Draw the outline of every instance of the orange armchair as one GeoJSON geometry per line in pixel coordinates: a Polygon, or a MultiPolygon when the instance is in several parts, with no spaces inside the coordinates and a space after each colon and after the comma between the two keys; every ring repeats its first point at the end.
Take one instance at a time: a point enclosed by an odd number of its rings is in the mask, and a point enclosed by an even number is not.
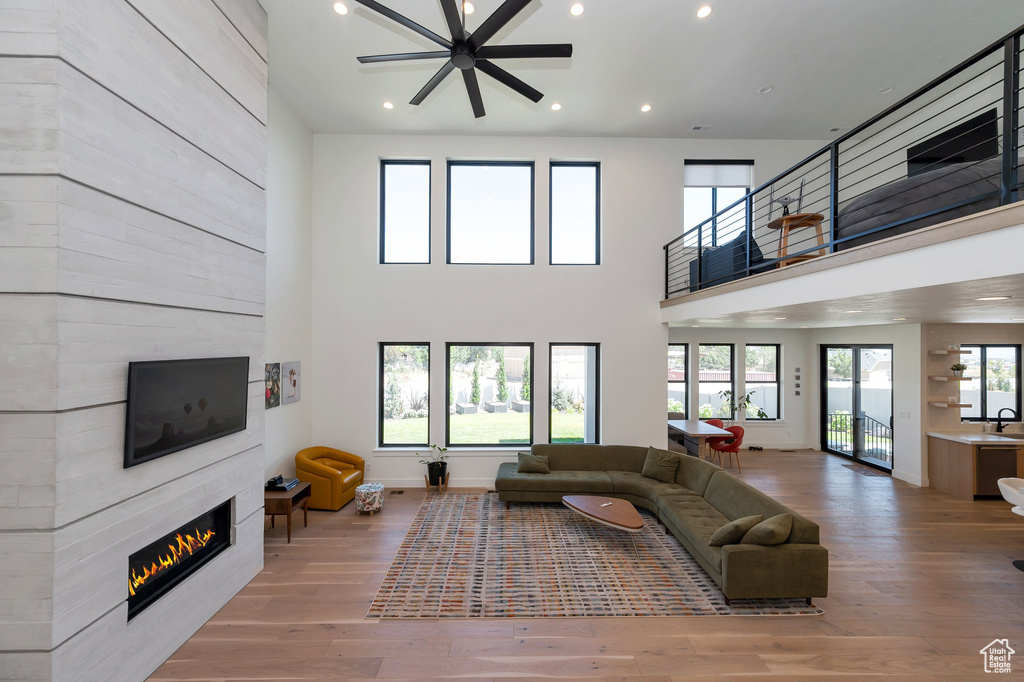
{"type": "Polygon", "coordinates": [[[354,454],[322,446],[317,446],[301,450],[295,455],[296,476],[299,480],[311,483],[310,508],[337,511],[355,497],[355,488],[364,480],[365,460],[354,454]]]}

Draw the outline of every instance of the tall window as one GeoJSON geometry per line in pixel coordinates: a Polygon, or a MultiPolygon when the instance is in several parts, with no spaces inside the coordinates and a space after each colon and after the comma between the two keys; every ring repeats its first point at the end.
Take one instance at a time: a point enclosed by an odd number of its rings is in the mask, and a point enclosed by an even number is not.
{"type": "MultiPolygon", "coordinates": [[[[970,355],[961,355],[961,362],[968,366],[963,375],[972,381],[961,383],[961,400],[973,406],[961,409],[961,418],[982,421],[992,421],[997,419],[999,411],[1004,408],[1012,408],[1019,417],[1021,408],[1020,384],[1021,380],[1021,345],[962,345],[961,350],[971,350],[970,355]]],[[[1012,416],[1007,412],[1003,414],[1005,422],[1012,416]]]]}
{"type": "Polygon", "coordinates": [[[687,418],[687,382],[686,378],[687,366],[688,344],[669,344],[668,349],[667,378],[668,391],[667,412],[683,414],[683,418],[687,418]]]}
{"type": "Polygon", "coordinates": [[[429,441],[429,343],[412,344],[380,343],[379,348],[379,445],[384,446],[426,446],[429,441]]]}
{"type": "Polygon", "coordinates": [[[745,345],[745,391],[751,396],[752,406],[747,409],[746,419],[762,419],[775,420],[780,418],[780,399],[779,366],[780,346],[776,344],[745,345]]]}
{"type": "Polygon", "coordinates": [[[486,446],[525,445],[532,443],[532,417],[531,402],[533,391],[531,365],[533,344],[458,344],[448,343],[447,348],[447,383],[449,404],[446,441],[449,446],[486,446]]]}
{"type": "Polygon", "coordinates": [[[448,166],[448,264],[532,264],[534,260],[534,166],[532,162],[473,162],[449,161],[448,166]]]}
{"type": "Polygon", "coordinates": [[[430,263],[430,161],[398,161],[386,160],[381,162],[380,213],[380,262],[385,264],[402,263],[430,263]]]}
{"type": "Polygon", "coordinates": [[[713,418],[728,419],[734,418],[729,397],[721,395],[723,391],[728,391],[730,396],[735,394],[735,386],[733,373],[734,355],[734,348],[732,344],[700,344],[699,349],[699,375],[698,380],[699,404],[699,419],[713,418]]]}
{"type": "MultiPolygon", "coordinates": [[[[746,195],[752,186],[753,178],[753,160],[695,160],[686,160],[684,167],[684,232],[711,218],[746,195]]],[[[746,207],[743,203],[708,224],[701,230],[701,246],[706,247],[722,245],[743,233],[746,219],[746,207]]],[[[696,232],[685,240],[685,246],[696,246],[698,236],[696,232]]]]}
{"type": "Polygon", "coordinates": [[[552,162],[550,166],[550,264],[600,264],[600,164],[595,162],[552,162]]]}
{"type": "Polygon", "coordinates": [[[599,345],[595,343],[579,344],[552,343],[550,347],[550,358],[549,388],[550,400],[549,443],[599,443],[599,400],[600,390],[599,345]]]}

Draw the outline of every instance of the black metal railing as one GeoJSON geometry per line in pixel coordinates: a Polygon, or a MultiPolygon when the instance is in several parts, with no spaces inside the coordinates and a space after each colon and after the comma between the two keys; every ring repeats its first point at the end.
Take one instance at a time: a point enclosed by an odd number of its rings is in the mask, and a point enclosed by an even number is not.
{"type": "Polygon", "coordinates": [[[849,454],[853,454],[853,426],[854,422],[852,413],[828,413],[827,420],[826,445],[828,449],[849,454]]]}
{"type": "Polygon", "coordinates": [[[862,413],[859,418],[845,412],[828,413],[826,425],[826,447],[831,450],[848,454],[854,454],[891,465],[893,461],[893,430],[890,425],[862,413]]]}
{"type": "Polygon", "coordinates": [[[1017,201],[1024,179],[1020,171],[1022,26],[863,124],[847,132],[828,145],[665,245],[665,297],[694,291],[966,215],[1017,201]],[[801,226],[793,227],[784,243],[782,216],[808,213],[801,226]]]}
{"type": "Polygon", "coordinates": [[[860,422],[862,429],[861,436],[863,444],[860,455],[883,462],[891,466],[893,459],[893,432],[891,426],[866,415],[862,415],[860,422]]]}

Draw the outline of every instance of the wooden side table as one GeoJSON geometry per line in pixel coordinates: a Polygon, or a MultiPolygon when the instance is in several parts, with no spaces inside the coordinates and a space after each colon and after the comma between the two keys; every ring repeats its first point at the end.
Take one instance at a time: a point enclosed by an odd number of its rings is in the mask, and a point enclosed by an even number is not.
{"type": "Polygon", "coordinates": [[[290,545],[292,522],[292,513],[300,504],[303,509],[303,519],[304,527],[308,527],[308,503],[311,492],[311,484],[307,482],[301,482],[293,488],[287,491],[265,491],[265,514],[270,516],[272,529],[274,525],[274,516],[279,515],[287,516],[287,540],[290,545]]]}
{"type": "Polygon", "coordinates": [[[825,254],[824,239],[822,228],[824,215],[815,213],[795,213],[782,216],[768,223],[767,228],[780,230],[777,256],[780,260],[776,267],[782,268],[792,263],[807,261],[825,254]],[[812,227],[816,230],[816,238],[819,249],[817,254],[804,254],[788,257],[789,234],[791,230],[812,227]]]}

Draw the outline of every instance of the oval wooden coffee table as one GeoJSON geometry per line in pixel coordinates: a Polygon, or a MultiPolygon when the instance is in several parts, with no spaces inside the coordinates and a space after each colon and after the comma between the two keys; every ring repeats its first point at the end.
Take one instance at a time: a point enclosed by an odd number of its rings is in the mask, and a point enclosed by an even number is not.
{"type": "MultiPolygon", "coordinates": [[[[562,503],[576,514],[615,529],[628,532],[638,561],[640,557],[632,535],[641,531],[644,527],[644,521],[632,503],[625,500],[606,497],[583,495],[562,496],[562,503]]],[[[575,517],[570,516],[570,520],[575,517]]]]}

